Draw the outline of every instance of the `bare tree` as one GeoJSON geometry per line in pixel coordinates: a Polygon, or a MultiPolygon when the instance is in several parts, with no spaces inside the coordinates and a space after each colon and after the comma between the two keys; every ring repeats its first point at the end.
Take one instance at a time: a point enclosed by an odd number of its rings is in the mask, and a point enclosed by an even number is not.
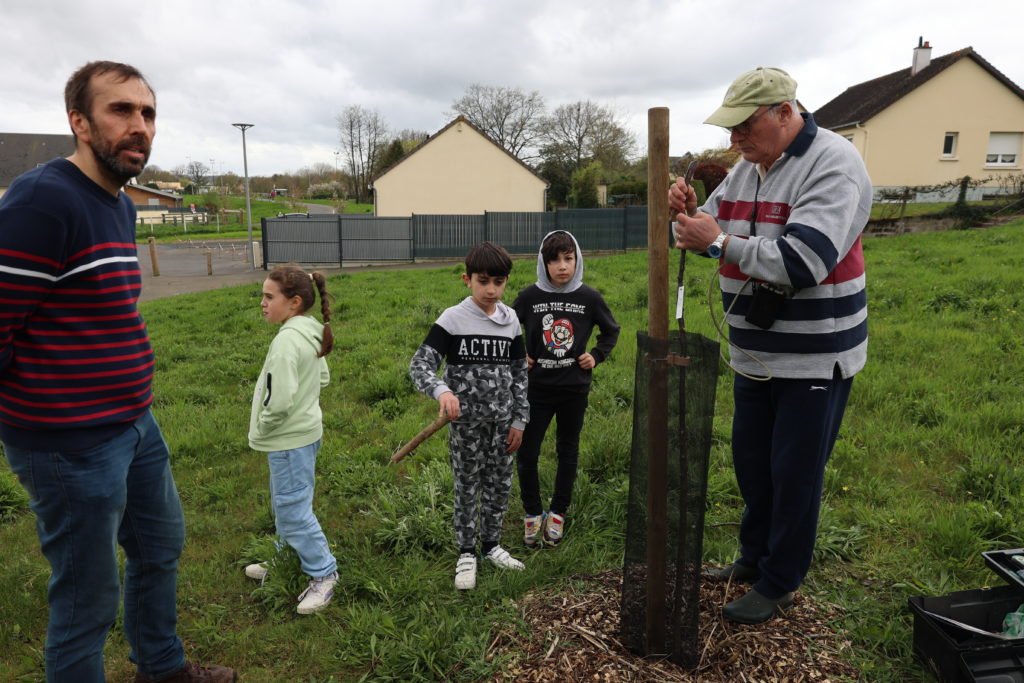
{"type": "Polygon", "coordinates": [[[593,161],[599,161],[608,169],[620,168],[628,164],[631,151],[635,144],[635,137],[617,117],[611,108],[602,106],[590,100],[586,100],[560,106],[543,121],[543,140],[542,157],[553,159],[575,171],[593,161]]]}
{"type": "Polygon", "coordinates": [[[180,165],[173,168],[172,172],[179,177],[185,178],[192,186],[193,192],[198,193],[201,186],[205,185],[209,176],[210,171],[208,167],[200,161],[190,161],[189,163],[180,165]]]}
{"type": "Polygon", "coordinates": [[[527,94],[518,88],[495,87],[473,84],[468,87],[465,94],[452,105],[454,113],[463,115],[514,156],[524,160],[535,157],[534,148],[540,132],[539,125],[545,112],[544,98],[536,91],[527,94]]]}
{"type": "Polygon", "coordinates": [[[559,106],[550,116],[545,117],[541,125],[542,130],[539,171],[550,184],[548,196],[556,204],[566,201],[571,191],[571,178],[574,173],[595,161],[600,162],[604,173],[617,173],[628,169],[632,149],[635,145],[635,138],[618,119],[613,110],[587,100],[559,106]]]}
{"type": "Polygon", "coordinates": [[[387,128],[384,118],[375,110],[369,110],[359,105],[348,106],[337,118],[341,148],[350,178],[350,195],[362,204],[368,196],[368,187],[378,157],[387,141],[387,128]]]}

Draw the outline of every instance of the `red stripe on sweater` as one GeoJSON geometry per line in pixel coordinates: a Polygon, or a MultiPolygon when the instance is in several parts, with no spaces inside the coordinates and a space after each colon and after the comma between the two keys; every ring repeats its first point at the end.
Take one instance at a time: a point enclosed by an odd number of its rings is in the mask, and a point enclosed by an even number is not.
{"type": "Polygon", "coordinates": [[[108,321],[130,319],[134,319],[138,317],[136,310],[128,313],[117,314],[102,316],[68,316],[48,318],[48,322],[59,323],[91,322],[96,321],[108,321]]]}
{"type": "MultiPolygon", "coordinates": [[[[17,340],[14,345],[18,348],[54,351],[64,351],[99,350],[116,348],[137,345],[146,341],[145,335],[131,339],[115,342],[107,342],[87,344],[39,344],[17,340]]],[[[25,357],[19,354],[19,360],[25,357]]]]}
{"type": "MultiPolygon", "coordinates": [[[[8,374],[29,379],[57,380],[78,379],[88,379],[130,374],[151,368],[155,363],[155,361],[151,361],[143,365],[113,370],[88,373],[77,373],[70,375],[63,373],[49,373],[31,372],[12,367],[8,369],[8,374]]],[[[147,376],[152,377],[152,372],[147,376]]]]}
{"type": "Polygon", "coordinates": [[[41,337],[45,336],[49,337],[72,336],[97,336],[139,331],[145,328],[145,324],[141,323],[138,325],[127,327],[102,329],[74,330],[45,330],[33,329],[34,334],[41,337]]]}
{"type": "Polygon", "coordinates": [[[9,282],[2,282],[0,285],[0,289],[4,290],[37,292],[42,293],[48,293],[54,288],[50,287],[44,287],[32,285],[20,285],[9,282]]]}
{"type": "MultiPolygon", "coordinates": [[[[818,284],[823,285],[837,284],[853,280],[865,274],[865,269],[861,238],[859,236],[853,246],[847,254],[825,278],[818,284]]],[[[742,272],[737,264],[726,264],[722,267],[721,275],[726,278],[741,281],[746,280],[748,276],[742,272]]]]}
{"type": "Polygon", "coordinates": [[[152,403],[151,397],[150,400],[137,403],[129,406],[96,413],[71,417],[53,417],[42,415],[30,415],[11,410],[3,406],[0,406],[0,412],[28,421],[57,424],[67,424],[77,422],[84,422],[127,412],[136,412],[152,403]]]}
{"type": "Polygon", "coordinates": [[[55,268],[60,268],[62,264],[47,258],[26,252],[4,249],[0,249],[0,256],[7,256],[49,265],[55,268]]]}
{"type": "Polygon", "coordinates": [[[837,265],[833,270],[820,284],[834,284],[851,281],[865,274],[865,268],[861,239],[859,236],[848,253],[837,265]]]}
{"type": "Polygon", "coordinates": [[[70,263],[87,255],[103,249],[130,249],[132,252],[137,253],[137,245],[133,243],[107,242],[93,245],[73,255],[68,259],[70,263]]]}
{"type": "Polygon", "coordinates": [[[9,381],[0,381],[0,386],[5,387],[10,387],[18,390],[25,394],[34,395],[42,395],[68,393],[68,394],[101,391],[110,391],[118,389],[124,389],[149,382],[152,378],[152,372],[144,377],[125,382],[102,385],[92,385],[81,387],[58,387],[54,388],[44,387],[37,387],[16,385],[9,381]]]}
{"type": "Polygon", "coordinates": [[[723,201],[719,207],[717,218],[719,220],[749,220],[753,211],[754,203],[747,201],[723,201]]]}
{"type": "MultiPolygon", "coordinates": [[[[33,358],[22,356],[18,356],[19,363],[29,363],[46,366],[56,366],[89,364],[112,363],[127,361],[143,357],[151,353],[150,348],[137,353],[119,356],[93,358],[59,359],[33,358]]],[[[143,343],[146,338],[140,338],[137,343],[143,343]]],[[[76,374],[76,377],[81,376],[76,374]]]]}
{"type": "MultiPolygon", "coordinates": [[[[59,301],[55,302],[48,301],[42,305],[42,308],[52,309],[55,308],[113,308],[126,305],[134,304],[137,298],[120,299],[112,301],[92,303],[76,302],[75,303],[59,301]]],[[[141,285],[137,288],[141,291],[141,285]]],[[[90,320],[96,318],[86,318],[90,320]]]]}
{"type": "Polygon", "coordinates": [[[79,280],[84,281],[97,281],[122,276],[136,276],[141,274],[141,270],[137,268],[133,270],[125,270],[113,271],[100,274],[80,277],[79,280]]]}
{"type": "Polygon", "coordinates": [[[94,295],[111,293],[116,292],[122,292],[128,290],[133,290],[139,287],[137,284],[126,284],[113,287],[90,289],[79,289],[61,288],[54,291],[54,294],[85,295],[94,295]]]}
{"type": "Polygon", "coordinates": [[[119,402],[129,399],[135,399],[149,391],[149,387],[147,386],[142,389],[137,391],[121,395],[81,401],[47,402],[29,401],[9,395],[5,396],[5,400],[30,408],[65,409],[79,408],[106,403],[119,402]]]}

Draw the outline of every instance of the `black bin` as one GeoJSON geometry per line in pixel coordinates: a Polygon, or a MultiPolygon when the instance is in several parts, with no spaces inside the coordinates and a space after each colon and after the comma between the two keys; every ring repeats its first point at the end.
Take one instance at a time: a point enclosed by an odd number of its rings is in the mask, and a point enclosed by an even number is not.
{"type": "Polygon", "coordinates": [[[985,563],[1010,583],[1004,586],[954,592],[944,596],[930,597],[914,596],[907,600],[914,614],[913,637],[913,651],[933,672],[941,683],[1024,683],[1024,638],[1008,640],[992,638],[977,634],[935,618],[928,613],[936,614],[985,631],[1000,633],[1005,615],[1018,609],[1024,602],[1024,578],[1017,573],[1016,564],[1011,558],[1015,555],[1024,555],[1024,549],[983,552],[985,563]]]}

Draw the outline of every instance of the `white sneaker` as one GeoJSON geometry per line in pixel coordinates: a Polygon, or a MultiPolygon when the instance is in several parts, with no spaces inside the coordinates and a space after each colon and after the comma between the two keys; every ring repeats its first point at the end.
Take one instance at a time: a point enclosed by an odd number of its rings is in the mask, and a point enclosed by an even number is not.
{"type": "Polygon", "coordinates": [[[312,579],[308,586],[298,597],[299,603],[296,611],[300,614],[311,614],[322,609],[328,605],[333,595],[333,588],[338,580],[338,572],[326,576],[312,579]]]}
{"type": "Polygon", "coordinates": [[[260,581],[264,581],[269,573],[269,569],[263,564],[258,563],[256,564],[250,564],[245,567],[245,574],[248,578],[260,581]]]}
{"type": "Polygon", "coordinates": [[[500,568],[505,569],[523,570],[525,566],[522,562],[514,558],[504,549],[500,546],[495,546],[484,557],[494,565],[500,568]]]}
{"type": "Polygon", "coordinates": [[[459,556],[456,566],[455,577],[455,588],[459,590],[467,590],[474,589],[476,585],[477,562],[475,554],[468,553],[464,553],[459,556]]]}

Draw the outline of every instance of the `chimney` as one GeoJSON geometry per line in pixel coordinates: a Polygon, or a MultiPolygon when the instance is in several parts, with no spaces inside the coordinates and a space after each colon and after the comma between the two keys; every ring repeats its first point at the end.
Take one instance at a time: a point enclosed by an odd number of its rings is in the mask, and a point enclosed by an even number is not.
{"type": "Polygon", "coordinates": [[[914,49],[912,62],[911,75],[915,76],[922,70],[929,66],[931,59],[931,48],[928,41],[922,41],[923,37],[919,37],[919,45],[914,49]]]}

